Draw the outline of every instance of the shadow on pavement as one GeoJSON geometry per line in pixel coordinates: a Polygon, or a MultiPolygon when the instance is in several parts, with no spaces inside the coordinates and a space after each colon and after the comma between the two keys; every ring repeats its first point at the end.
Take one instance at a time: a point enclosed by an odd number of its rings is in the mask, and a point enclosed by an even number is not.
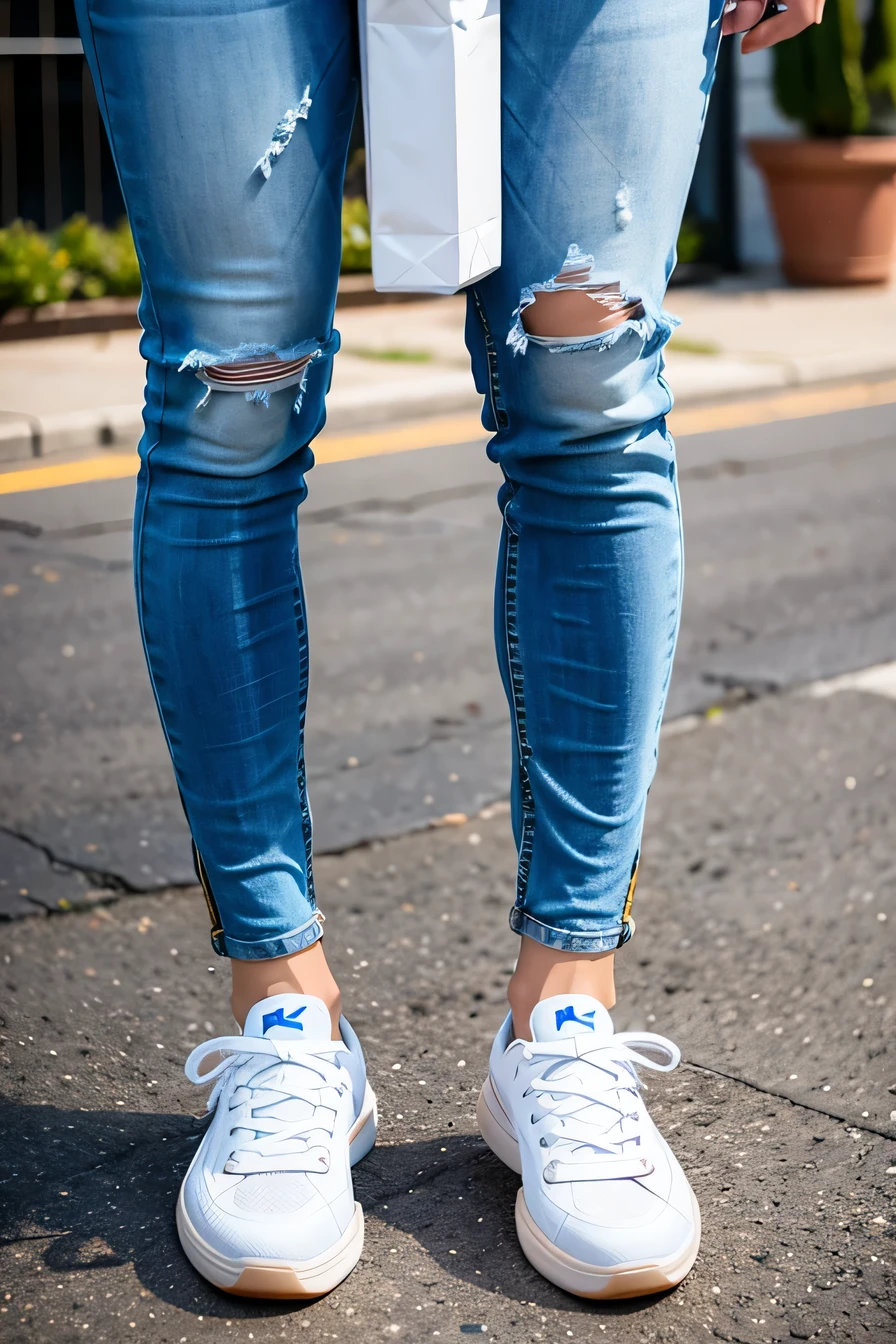
{"type": "MultiPolygon", "coordinates": [[[[220,1292],[198,1276],[181,1252],[175,1229],[174,1208],[178,1186],[204,1132],[205,1122],[172,1114],[68,1110],[52,1106],[27,1106],[0,1099],[0,1131],[5,1137],[0,1183],[5,1191],[0,1211],[0,1250],[26,1242],[43,1244],[41,1263],[54,1277],[133,1264],[137,1280],[154,1297],[199,1317],[256,1319],[293,1314],[312,1304],[242,1299],[220,1292]]],[[[513,1208],[519,1179],[491,1155],[478,1136],[456,1135],[377,1147],[355,1171],[355,1192],[367,1213],[367,1258],[377,1257],[377,1243],[397,1232],[413,1239],[450,1278],[546,1308],[612,1315],[631,1314],[648,1309],[655,1298],[603,1305],[575,1299],[547,1283],[524,1260],[515,1237],[513,1208]]]]}
{"type": "Polygon", "coordinates": [[[477,1288],[546,1309],[612,1316],[638,1314],[667,1294],[614,1303],[595,1303],[565,1293],[542,1278],[526,1261],[516,1239],[514,1209],[520,1178],[496,1158],[477,1135],[457,1134],[385,1146],[379,1144],[355,1171],[355,1196],[363,1202],[370,1231],[374,1219],[414,1239],[444,1272],[477,1288]]]}
{"type": "Polygon", "coordinates": [[[184,1257],[177,1239],[174,1218],[176,1191],[206,1126],[189,1115],[67,1110],[52,1106],[21,1106],[2,1098],[0,1102],[0,1131],[4,1136],[1,1180],[5,1193],[0,1209],[0,1245],[45,1239],[43,1266],[57,1275],[133,1263],[138,1282],[154,1296],[186,1311],[213,1317],[276,1316],[295,1311],[299,1303],[251,1302],[221,1293],[199,1277],[184,1257]]]}

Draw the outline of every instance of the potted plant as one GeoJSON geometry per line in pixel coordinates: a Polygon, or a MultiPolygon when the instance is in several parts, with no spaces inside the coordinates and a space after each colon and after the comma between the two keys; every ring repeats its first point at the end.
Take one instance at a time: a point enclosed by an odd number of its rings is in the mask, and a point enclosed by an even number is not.
{"type": "Polygon", "coordinates": [[[749,151],[765,177],[781,244],[783,272],[794,285],[842,285],[887,282],[891,276],[896,228],[896,0],[875,0],[864,29],[854,0],[827,0],[822,22],[774,48],[774,91],[781,112],[800,123],[807,138],[750,140],[749,151]]]}

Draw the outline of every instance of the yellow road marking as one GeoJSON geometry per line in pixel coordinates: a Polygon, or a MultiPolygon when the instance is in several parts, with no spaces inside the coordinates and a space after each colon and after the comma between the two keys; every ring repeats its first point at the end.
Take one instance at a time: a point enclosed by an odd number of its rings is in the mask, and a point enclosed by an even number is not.
{"type": "Polygon", "coordinates": [[[681,437],[692,434],[751,426],[786,419],[800,418],[896,402],[896,378],[877,382],[855,383],[844,386],[816,389],[809,388],[775,394],[759,399],[673,411],[669,417],[669,427],[673,434],[681,437]]]}
{"type": "MultiPolygon", "coordinates": [[[[402,427],[351,436],[323,436],[314,443],[315,463],[327,464],[448,444],[472,442],[486,436],[478,416],[471,414],[413,423],[402,427]]],[[[0,472],[0,495],[103,480],[120,479],[135,475],[140,466],[136,453],[109,453],[99,456],[65,463],[0,472]]]]}
{"type": "MultiPolygon", "coordinates": [[[[896,402],[896,379],[820,389],[801,389],[746,401],[674,410],[669,417],[669,428],[676,437],[750,426],[896,402]]],[[[349,436],[323,435],[314,445],[316,463],[328,464],[449,444],[471,443],[486,436],[477,415],[472,413],[411,423],[405,426],[349,436]]],[[[135,474],[140,463],[135,453],[105,453],[81,460],[0,472],[0,495],[89,482],[125,478],[135,474]]]]}
{"type": "Polygon", "coordinates": [[[37,490],[52,487],[123,478],[134,475],[140,463],[134,452],[126,453],[109,453],[87,459],[23,469],[0,473],[0,494],[5,494],[37,490]]]}
{"type": "Polygon", "coordinates": [[[380,455],[448,444],[468,443],[487,436],[477,413],[413,423],[406,426],[352,436],[323,436],[314,443],[315,462],[319,464],[333,463],[380,455]]]}

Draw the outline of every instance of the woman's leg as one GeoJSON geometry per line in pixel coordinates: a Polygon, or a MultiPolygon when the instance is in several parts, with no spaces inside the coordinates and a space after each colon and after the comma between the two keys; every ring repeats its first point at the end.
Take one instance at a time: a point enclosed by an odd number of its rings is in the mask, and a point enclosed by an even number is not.
{"type": "Polygon", "coordinates": [[[311,829],[302,752],[309,648],[295,527],[338,339],[332,325],[340,256],[342,180],[356,97],[352,0],[78,0],[79,19],[141,258],[148,384],[135,527],[135,572],[140,622],[150,675],[195,845],[197,869],[208,901],[214,950],[234,960],[234,1003],[243,1031],[196,1047],[186,1064],[193,1082],[217,1078],[210,1121],[181,1187],[176,1216],[181,1244],[195,1267],[219,1287],[254,1296],[311,1297],[333,1288],[356,1265],[363,1243],[363,1218],[352,1192],[351,1167],[373,1144],[377,1119],[358,1040],[338,1014],[338,993],[323,956],[311,871],[311,829]]]}
{"type": "MultiPolygon", "coordinates": [[[[196,850],[217,953],[234,958],[234,1006],[241,1018],[270,985],[301,983],[301,953],[321,937],[311,870],[311,820],[306,796],[303,739],[308,670],[307,626],[297,547],[296,512],[313,458],[308,445],[321,427],[337,336],[332,325],[340,258],[342,177],[357,94],[351,0],[161,0],[77,0],[80,25],[132,224],[144,278],[142,351],[149,365],[135,524],[135,573],[139,616],[150,675],[196,850]]],[[[319,948],[306,960],[308,989],[323,991],[337,1025],[338,995],[319,948]]]]}
{"type": "Polygon", "coordinates": [[[678,626],[683,567],[674,449],[663,419],[672,401],[662,377],[662,350],[672,324],[661,308],[706,106],[724,0],[505,0],[502,8],[504,117],[504,262],[472,295],[468,337],[495,436],[489,450],[506,475],[500,498],[504,521],[496,600],[496,643],[514,728],[513,822],[519,850],[518,892],[510,923],[522,936],[519,961],[509,987],[511,1011],[495,1042],[477,1113],[482,1133],[494,1151],[523,1175],[515,1217],[521,1246],[534,1266],[564,1289],[590,1297],[632,1296],[666,1289],[688,1274],[699,1248],[700,1215],[686,1176],[644,1109],[637,1068],[674,1068],[678,1048],[658,1036],[616,1035],[606,1007],[613,1005],[613,955],[633,932],[631,913],[643,821],[678,626]]]}
{"type": "Polygon", "coordinates": [[[507,478],[500,497],[504,524],[496,603],[496,641],[514,725],[513,821],[521,860],[512,927],[525,937],[510,996],[517,1033],[527,1034],[529,1013],[544,993],[583,988],[612,1005],[612,951],[628,939],[646,798],[656,763],[658,736],[678,627],[682,572],[679,508],[674,449],[663,419],[672,401],[663,377],[662,349],[674,322],[661,308],[697,151],[717,49],[722,0],[505,0],[503,7],[504,261],[471,296],[467,333],[479,385],[489,398],[485,417],[496,433],[489,450],[507,478]]]}

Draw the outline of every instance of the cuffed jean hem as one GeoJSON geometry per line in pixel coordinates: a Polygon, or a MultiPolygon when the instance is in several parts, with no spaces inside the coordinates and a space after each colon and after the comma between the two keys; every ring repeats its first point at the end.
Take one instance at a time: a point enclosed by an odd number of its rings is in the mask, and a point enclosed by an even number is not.
{"type": "Polygon", "coordinates": [[[212,939],[215,950],[221,955],[240,960],[261,960],[283,957],[310,947],[323,936],[322,917],[316,913],[305,924],[280,936],[257,941],[243,941],[232,938],[223,933],[212,939]]]}
{"type": "Polygon", "coordinates": [[[559,951],[590,953],[614,950],[630,940],[635,928],[634,921],[630,919],[606,930],[598,932],[576,932],[552,927],[537,920],[516,906],[510,911],[509,923],[513,931],[559,951]]]}

